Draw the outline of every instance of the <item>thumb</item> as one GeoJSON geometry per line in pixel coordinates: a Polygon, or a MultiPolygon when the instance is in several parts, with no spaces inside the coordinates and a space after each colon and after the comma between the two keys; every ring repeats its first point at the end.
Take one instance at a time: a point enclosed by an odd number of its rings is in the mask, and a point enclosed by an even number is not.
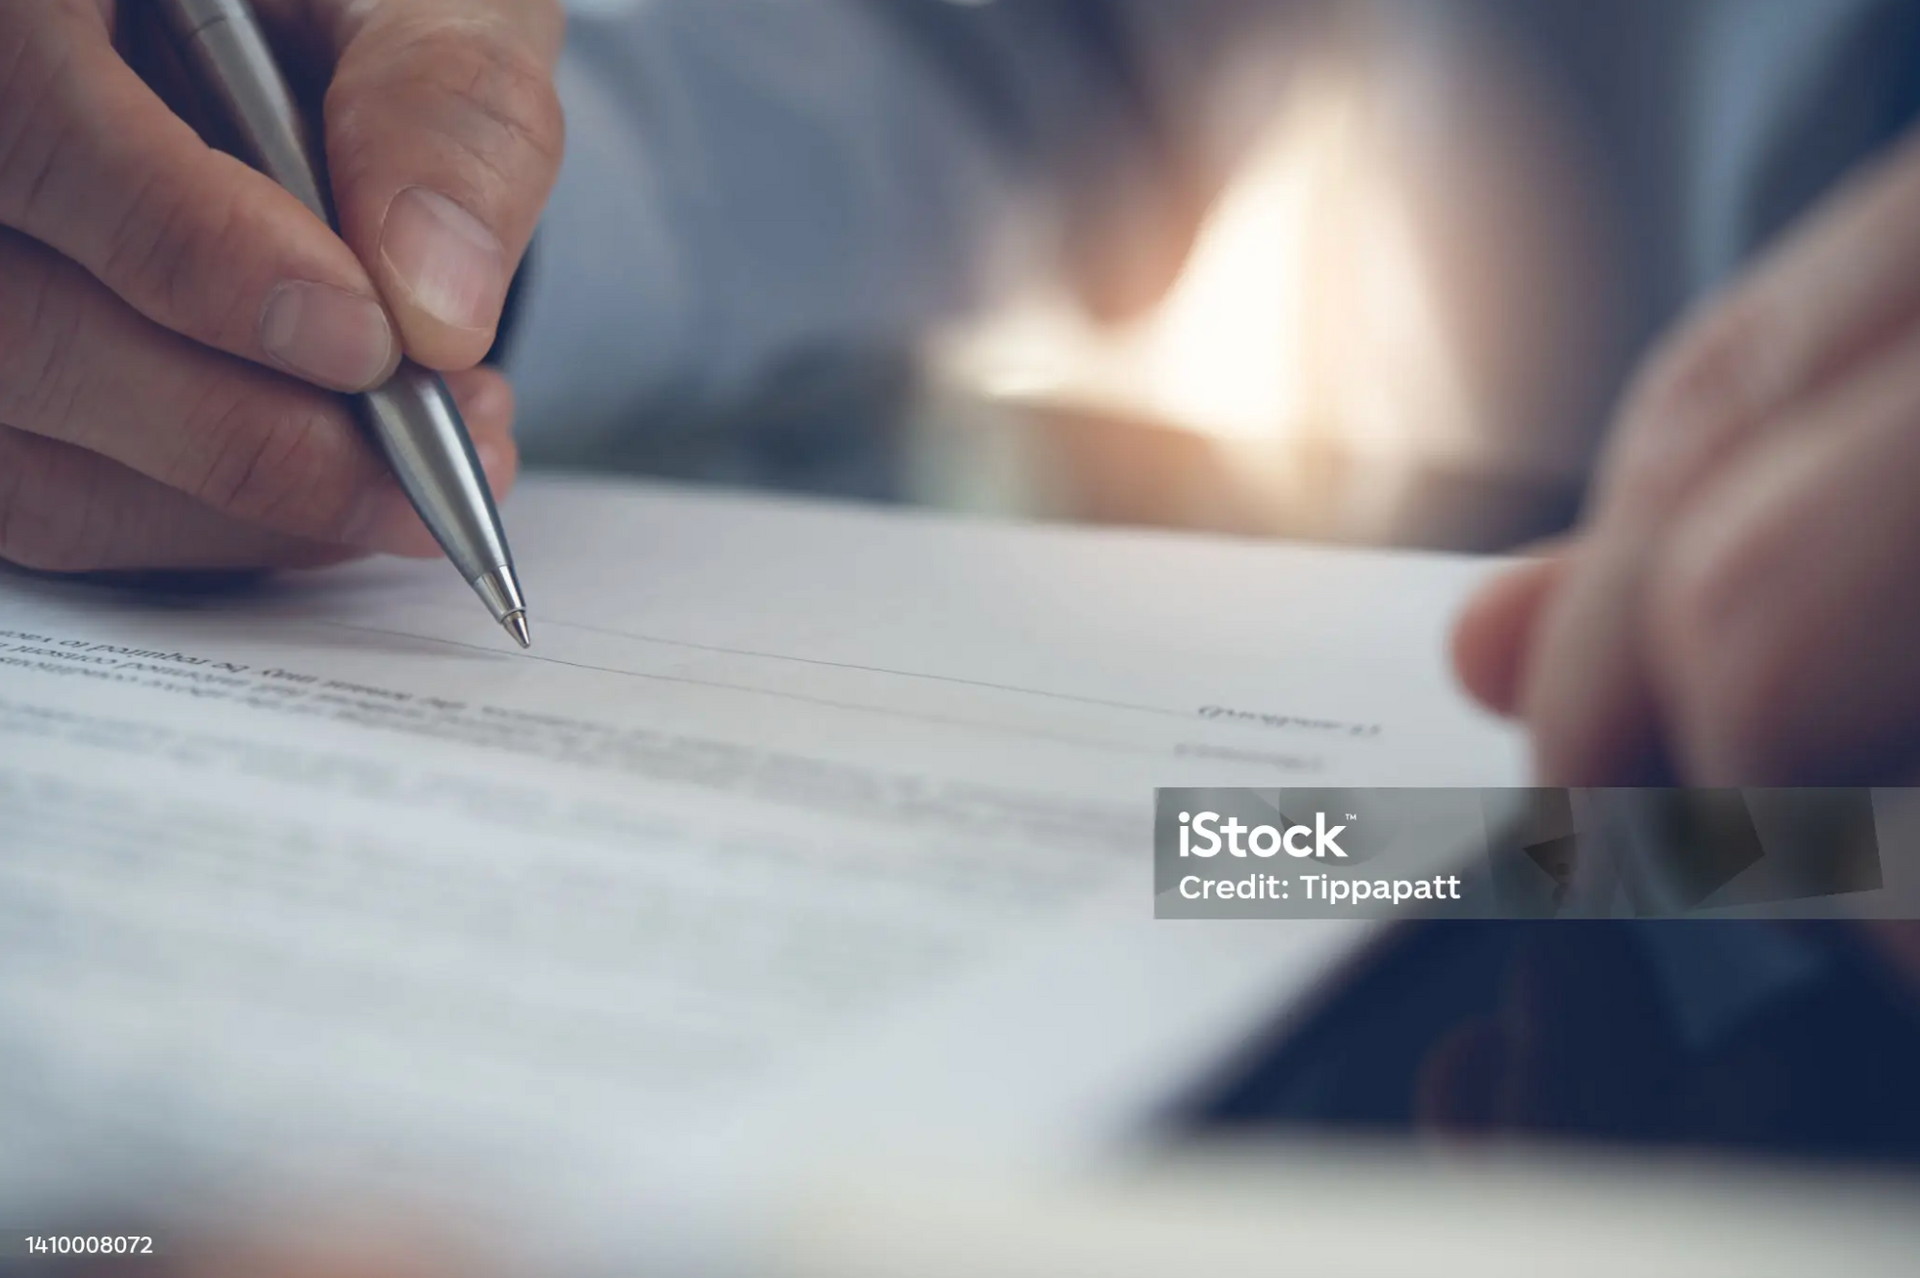
{"type": "Polygon", "coordinates": [[[397,0],[381,5],[335,3],[318,5],[323,36],[338,58],[325,105],[327,152],[342,235],[368,268],[398,323],[408,355],[431,368],[454,369],[474,365],[491,346],[507,290],[557,173],[565,130],[551,75],[563,39],[561,10],[547,0],[397,0]]]}

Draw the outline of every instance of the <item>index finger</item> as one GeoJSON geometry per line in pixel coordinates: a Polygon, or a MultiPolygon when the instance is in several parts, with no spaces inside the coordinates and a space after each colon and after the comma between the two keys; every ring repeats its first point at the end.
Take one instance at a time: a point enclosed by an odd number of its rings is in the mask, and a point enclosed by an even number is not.
{"type": "Polygon", "coordinates": [[[552,78],[564,31],[560,8],[547,0],[395,0],[382,5],[332,3],[317,7],[322,33],[339,58],[326,103],[327,149],[342,233],[371,271],[399,324],[408,354],[429,368],[456,369],[479,361],[491,345],[509,284],[558,171],[565,129],[552,78]]]}

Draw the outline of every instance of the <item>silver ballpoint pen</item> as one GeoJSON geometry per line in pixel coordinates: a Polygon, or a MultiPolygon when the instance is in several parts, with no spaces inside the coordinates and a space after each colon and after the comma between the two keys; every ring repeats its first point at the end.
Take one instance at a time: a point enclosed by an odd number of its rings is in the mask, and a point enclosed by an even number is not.
{"type": "MultiPolygon", "coordinates": [[[[493,615],[523,649],[531,644],[526,608],[494,502],[463,419],[441,376],[405,360],[383,386],[355,397],[363,421],[422,520],[493,615]]],[[[310,145],[306,125],[247,0],[162,0],[186,60],[224,109],[242,144],[252,153],[245,157],[337,230],[331,203],[310,145]]]]}

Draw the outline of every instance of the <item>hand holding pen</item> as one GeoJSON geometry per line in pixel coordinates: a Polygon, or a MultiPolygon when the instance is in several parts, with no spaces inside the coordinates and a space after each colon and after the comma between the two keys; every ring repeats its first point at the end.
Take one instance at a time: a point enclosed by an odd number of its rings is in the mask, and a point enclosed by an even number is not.
{"type": "Polygon", "coordinates": [[[226,140],[215,104],[191,82],[152,4],[0,0],[0,208],[0,559],[44,570],[301,566],[372,551],[433,556],[440,551],[341,392],[380,386],[405,356],[447,378],[495,490],[513,478],[512,393],[498,374],[473,368],[491,344],[507,287],[557,171],[562,128],[550,79],[562,32],[558,5],[530,0],[402,0],[382,5],[265,3],[258,7],[284,58],[296,88],[324,100],[323,140],[339,234],[283,188],[195,134],[226,140]]]}

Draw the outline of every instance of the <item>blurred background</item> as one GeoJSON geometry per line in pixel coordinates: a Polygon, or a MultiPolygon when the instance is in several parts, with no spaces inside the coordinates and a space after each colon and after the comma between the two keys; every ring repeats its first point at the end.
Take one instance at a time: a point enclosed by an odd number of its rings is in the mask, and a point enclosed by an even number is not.
{"type": "MultiPolygon", "coordinates": [[[[585,430],[577,398],[532,387],[523,436],[531,462],[807,490],[1019,516],[1386,544],[1498,550],[1563,528],[1576,512],[1607,409],[1635,355],[1676,312],[1706,266],[1685,259],[1686,131],[1672,119],[1705,6],[1511,4],[1453,0],[1349,0],[1329,5],[1224,5],[1271,14],[1206,52],[1205,72],[1181,83],[1168,149],[1067,189],[983,176],[953,200],[994,234],[967,262],[967,287],[863,327],[832,322],[757,351],[749,376],[657,386],[613,421],[585,430]]],[[[915,173],[889,171],[887,144],[860,136],[855,159],[819,163],[813,183],[858,189],[838,206],[768,183],[756,198],[789,198],[788,243],[818,235],[825,263],[805,286],[765,271],[767,293],[810,288],[835,313],[834,254],[865,230],[876,256],[901,252],[882,214],[872,228],[807,225],[815,206],[916,210],[915,173]]],[[[855,112],[800,76],[757,88],[829,133],[855,112]]],[[[527,321],[540,345],[568,326],[536,298],[527,321]]],[[[738,111],[744,131],[759,107],[715,96],[699,108],[738,111]]],[[[668,218],[662,236],[681,249],[696,238],[668,218]]],[[[670,146],[659,186],[677,181],[670,146]]],[[[843,286],[870,288],[856,263],[843,286]]],[[[924,286],[901,269],[904,295],[924,286]]],[[[882,83],[870,105],[890,108],[882,83]]]]}
{"type": "Polygon", "coordinates": [[[925,353],[909,487],[920,500],[1095,521],[1152,524],[1320,539],[1466,547],[1500,546],[1563,524],[1580,495],[1596,369],[1593,351],[1610,318],[1593,202],[1564,109],[1499,35],[1468,15],[1351,5],[1316,33],[1273,92],[1243,95],[1225,134],[1220,184],[1164,292],[1131,314],[1099,320],[1058,280],[1041,280],[985,314],[944,331],[925,353]]]}

